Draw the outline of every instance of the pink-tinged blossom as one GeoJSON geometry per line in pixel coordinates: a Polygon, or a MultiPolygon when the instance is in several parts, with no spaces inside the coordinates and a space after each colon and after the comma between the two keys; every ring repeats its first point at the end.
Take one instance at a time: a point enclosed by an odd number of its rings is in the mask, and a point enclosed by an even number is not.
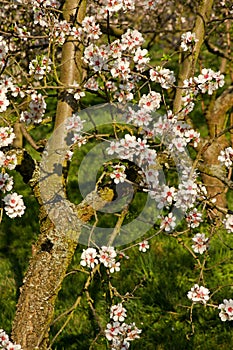
{"type": "Polygon", "coordinates": [[[197,233],[192,239],[193,243],[192,248],[196,254],[197,253],[202,254],[207,250],[209,238],[206,237],[205,234],[197,233]]]}
{"type": "Polygon", "coordinates": [[[111,71],[110,71],[113,78],[119,78],[123,80],[127,80],[131,77],[130,72],[130,67],[129,69],[130,64],[129,60],[125,58],[119,58],[114,61],[113,69],[112,67],[111,71]]]}
{"type": "Polygon", "coordinates": [[[34,10],[33,14],[34,24],[38,24],[42,27],[47,27],[49,26],[48,19],[48,18],[45,13],[44,10],[40,9],[34,9],[34,10]]]}
{"type": "Polygon", "coordinates": [[[21,122],[25,122],[27,124],[32,124],[30,123],[38,124],[42,122],[42,117],[43,117],[47,106],[43,96],[39,93],[38,95],[35,91],[31,95],[31,100],[29,104],[29,111],[25,111],[21,112],[20,119],[21,122]]]}
{"type": "Polygon", "coordinates": [[[193,146],[196,147],[197,147],[198,144],[200,140],[200,133],[197,132],[192,129],[189,129],[184,132],[185,139],[186,138],[188,143],[191,142],[193,142],[193,146]]]}
{"type": "Polygon", "coordinates": [[[141,33],[135,29],[133,30],[129,29],[122,35],[121,40],[123,50],[132,51],[130,52],[134,53],[136,49],[142,45],[144,41],[143,37],[141,33]]]}
{"type": "Polygon", "coordinates": [[[0,344],[2,347],[6,347],[9,343],[9,337],[3,329],[0,329],[0,344]]]}
{"type": "Polygon", "coordinates": [[[72,35],[75,37],[75,32],[77,35],[79,40],[79,35],[77,32],[76,27],[75,29],[73,28],[71,29],[70,25],[66,20],[60,21],[54,18],[54,23],[53,27],[54,27],[50,34],[54,41],[59,45],[63,45],[68,35],[72,35]],[[71,33],[72,31],[72,34],[71,33]]]}
{"type": "Polygon", "coordinates": [[[22,196],[23,195],[19,195],[16,193],[11,193],[13,194],[9,194],[4,197],[3,200],[5,204],[4,208],[6,212],[6,213],[10,218],[14,218],[18,216],[20,217],[23,215],[26,208],[23,201],[22,196]]]}
{"type": "Polygon", "coordinates": [[[109,45],[109,47],[110,53],[113,58],[120,58],[122,55],[123,48],[122,44],[121,44],[119,39],[118,39],[114,41],[109,45]]]}
{"type": "Polygon", "coordinates": [[[141,333],[141,330],[136,327],[135,323],[126,324],[124,321],[127,316],[127,311],[122,305],[122,303],[112,306],[110,310],[110,316],[113,320],[113,323],[108,323],[105,331],[105,335],[107,339],[111,342],[111,349],[119,349],[123,350],[125,349],[129,349],[130,345],[130,341],[132,341],[135,339],[140,338],[139,334],[141,333]]]}
{"type": "Polygon", "coordinates": [[[206,92],[210,95],[212,95],[214,91],[218,89],[219,87],[223,87],[224,85],[224,76],[220,71],[216,72],[211,69],[209,69],[205,68],[201,70],[201,74],[197,77],[194,78],[194,80],[197,85],[197,86],[201,93],[206,93],[206,92]]]}
{"type": "Polygon", "coordinates": [[[189,227],[194,228],[198,227],[203,220],[202,219],[202,214],[200,211],[199,213],[195,207],[193,210],[188,213],[187,213],[186,217],[186,221],[189,227]]]}
{"type": "Polygon", "coordinates": [[[110,177],[115,181],[113,182],[117,184],[121,182],[122,183],[124,182],[126,178],[126,174],[125,173],[126,167],[123,165],[115,165],[117,166],[112,166],[113,170],[111,174],[110,172],[110,177]]]}
{"type": "Polygon", "coordinates": [[[4,38],[1,35],[0,38],[0,59],[5,59],[5,57],[6,57],[9,50],[8,45],[4,38]]]}
{"type": "Polygon", "coordinates": [[[119,272],[120,270],[120,262],[117,262],[114,260],[113,259],[109,267],[109,269],[110,273],[119,272]]]}
{"type": "Polygon", "coordinates": [[[0,167],[3,167],[8,169],[11,170],[15,169],[15,168],[17,164],[17,157],[15,153],[8,153],[4,154],[1,150],[0,153],[0,167]]]}
{"type": "Polygon", "coordinates": [[[176,201],[175,205],[176,207],[186,211],[188,209],[193,207],[195,202],[197,198],[198,192],[198,187],[194,179],[189,179],[186,181],[181,182],[178,186],[178,189],[176,201]]]}
{"type": "Polygon", "coordinates": [[[66,129],[70,134],[72,136],[71,140],[73,143],[77,143],[79,147],[84,144],[86,143],[86,139],[82,137],[83,123],[86,121],[82,120],[81,120],[80,116],[76,113],[73,113],[71,117],[67,118],[66,123],[66,129]]]}
{"type": "Polygon", "coordinates": [[[98,91],[99,87],[98,82],[94,77],[90,77],[92,78],[89,78],[87,82],[85,83],[84,87],[87,89],[94,91],[98,91]]]}
{"type": "Polygon", "coordinates": [[[144,252],[146,252],[150,247],[147,240],[144,240],[138,244],[139,246],[139,251],[144,252]]]}
{"type": "Polygon", "coordinates": [[[12,144],[13,140],[15,139],[15,135],[13,131],[13,128],[9,127],[0,127],[0,148],[3,147],[5,147],[12,144]]]}
{"type": "Polygon", "coordinates": [[[0,329],[0,348],[4,350],[22,350],[21,346],[17,344],[13,344],[9,339],[9,337],[3,329],[0,329]]]}
{"type": "Polygon", "coordinates": [[[71,161],[71,160],[73,156],[74,152],[69,150],[69,152],[68,150],[65,156],[65,159],[69,161],[71,161]]]}
{"type": "Polygon", "coordinates": [[[120,333],[120,329],[121,325],[119,322],[115,322],[111,323],[108,323],[107,325],[107,329],[105,331],[105,335],[108,340],[111,341],[120,333]]]}
{"type": "Polygon", "coordinates": [[[103,245],[99,251],[98,258],[99,256],[99,261],[104,264],[105,267],[107,267],[111,266],[112,262],[115,261],[115,256],[116,258],[117,254],[114,248],[115,247],[108,246],[108,247],[103,245]]]}
{"type": "Polygon", "coordinates": [[[197,40],[196,37],[195,33],[192,33],[189,31],[183,34],[182,33],[181,40],[181,47],[183,51],[192,51],[196,42],[198,42],[198,38],[197,40]]]}
{"type": "Polygon", "coordinates": [[[147,95],[144,94],[139,101],[139,106],[147,110],[152,111],[157,109],[160,107],[161,97],[160,93],[156,93],[155,91],[152,91],[147,95]]]}
{"type": "Polygon", "coordinates": [[[67,118],[66,123],[66,130],[69,131],[74,131],[78,133],[78,132],[82,131],[83,127],[83,122],[80,117],[77,113],[73,113],[71,117],[67,118]]]}
{"type": "Polygon", "coordinates": [[[111,306],[110,313],[110,318],[114,319],[112,320],[114,321],[123,322],[127,316],[127,311],[122,305],[122,303],[119,303],[119,304],[111,306]]]}
{"type": "Polygon", "coordinates": [[[126,333],[127,335],[125,339],[127,341],[132,341],[132,340],[140,338],[139,334],[142,332],[142,331],[135,326],[135,323],[127,324],[123,323],[122,327],[126,328],[127,332],[126,333]]]}
{"type": "Polygon", "coordinates": [[[150,59],[151,58],[147,57],[148,53],[148,50],[146,49],[141,49],[140,47],[138,48],[137,48],[134,54],[134,58],[133,59],[136,65],[136,69],[140,71],[143,71],[141,70],[145,69],[147,63],[149,63],[150,59]]]}
{"type": "Polygon", "coordinates": [[[221,310],[219,314],[219,316],[223,322],[228,321],[232,321],[233,319],[233,301],[232,299],[226,300],[228,299],[224,299],[222,304],[219,305],[218,308],[219,309],[221,310]]]}
{"type": "Polygon", "coordinates": [[[109,56],[108,50],[107,50],[105,45],[103,45],[99,47],[95,45],[91,44],[90,45],[86,47],[84,51],[84,55],[83,59],[85,63],[87,63],[89,67],[91,67],[95,72],[99,72],[103,70],[107,70],[108,68],[108,62],[109,56]]]}
{"type": "Polygon", "coordinates": [[[51,67],[52,61],[48,58],[45,56],[41,56],[43,57],[38,56],[37,58],[32,60],[29,64],[29,74],[34,76],[33,77],[37,80],[39,80],[43,79],[44,76],[51,71],[51,67]]]}
{"type": "Polygon", "coordinates": [[[228,148],[224,148],[226,149],[221,151],[219,157],[218,155],[218,160],[224,165],[228,168],[230,168],[232,166],[233,160],[233,148],[231,147],[226,147],[228,148]]]}
{"type": "Polygon", "coordinates": [[[0,113],[6,111],[8,106],[9,106],[10,103],[7,97],[7,89],[4,87],[0,86],[0,113]]]}
{"type": "Polygon", "coordinates": [[[83,30],[87,35],[87,38],[91,40],[97,40],[101,36],[102,32],[101,32],[99,24],[96,24],[93,16],[86,16],[82,22],[82,26],[83,30]]]}
{"type": "Polygon", "coordinates": [[[233,215],[226,214],[225,219],[223,221],[224,225],[226,229],[229,233],[233,233],[233,215]]]}
{"type": "Polygon", "coordinates": [[[160,66],[158,66],[154,69],[150,69],[150,80],[157,83],[161,84],[161,87],[165,89],[170,89],[168,88],[172,87],[176,80],[174,74],[174,72],[168,69],[164,68],[160,66]]]}
{"type": "Polygon", "coordinates": [[[135,111],[130,107],[129,107],[127,112],[125,115],[127,121],[135,125],[136,126],[148,126],[149,124],[152,120],[151,111],[148,111],[150,110],[143,108],[138,109],[140,110],[135,111]]]}
{"type": "Polygon", "coordinates": [[[88,249],[83,249],[83,251],[81,255],[81,260],[80,264],[85,267],[92,268],[92,270],[95,266],[95,265],[99,264],[99,262],[97,256],[97,250],[94,248],[86,248],[88,249]]]}
{"type": "Polygon", "coordinates": [[[210,292],[209,289],[206,288],[197,284],[195,284],[188,293],[187,296],[188,298],[194,302],[200,302],[204,304],[209,300],[209,296],[210,292]]]}
{"type": "Polygon", "coordinates": [[[72,85],[72,88],[68,89],[67,92],[73,95],[74,99],[79,100],[80,98],[85,96],[85,92],[83,91],[82,90],[79,84],[75,81],[74,81],[72,85]]]}
{"type": "Polygon", "coordinates": [[[0,191],[4,192],[3,193],[11,191],[13,187],[13,177],[10,177],[8,173],[0,173],[0,191]]]}
{"type": "Polygon", "coordinates": [[[155,191],[152,197],[153,198],[155,199],[158,208],[161,209],[164,207],[168,208],[171,204],[172,206],[173,201],[175,201],[176,197],[176,190],[174,187],[170,187],[166,185],[161,185],[163,186],[160,186],[158,191],[155,191]]]}
{"type": "Polygon", "coordinates": [[[177,217],[173,216],[173,213],[169,213],[168,215],[161,220],[161,223],[160,228],[166,230],[164,231],[169,232],[171,231],[175,228],[176,224],[176,218],[177,217]]]}

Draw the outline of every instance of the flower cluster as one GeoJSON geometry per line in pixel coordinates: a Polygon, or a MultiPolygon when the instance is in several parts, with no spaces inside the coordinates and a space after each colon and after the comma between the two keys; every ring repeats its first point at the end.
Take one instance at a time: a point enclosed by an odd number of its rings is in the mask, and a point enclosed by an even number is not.
{"type": "Polygon", "coordinates": [[[189,227],[193,228],[197,228],[203,220],[202,219],[202,213],[197,211],[197,210],[195,207],[193,210],[189,211],[190,212],[186,214],[186,221],[189,227]]]}
{"type": "Polygon", "coordinates": [[[68,133],[68,135],[70,139],[70,143],[71,147],[74,143],[78,142],[77,143],[80,148],[81,145],[86,143],[86,139],[82,137],[83,124],[85,121],[81,119],[79,115],[77,113],[73,113],[71,117],[67,118],[66,123],[66,129],[68,133]]]}
{"type": "Polygon", "coordinates": [[[196,83],[198,88],[201,92],[202,93],[206,93],[206,92],[210,95],[212,95],[214,91],[216,91],[219,87],[223,87],[224,83],[224,76],[220,71],[216,72],[209,68],[203,68],[200,75],[199,76],[194,78],[195,83],[196,83]]]}
{"type": "Polygon", "coordinates": [[[134,62],[136,69],[142,72],[146,68],[146,64],[149,62],[149,58],[147,56],[148,53],[146,49],[141,49],[141,46],[144,41],[142,34],[135,29],[135,30],[128,29],[122,36],[120,40],[118,39],[108,45],[101,45],[99,46],[92,43],[87,46],[84,51],[84,55],[83,59],[86,64],[94,70],[94,72],[109,71],[111,74],[112,78],[117,78],[123,81],[129,81],[129,79],[132,79],[132,73],[130,67],[130,58],[125,56],[132,55],[132,62],[134,62]]]}
{"type": "Polygon", "coordinates": [[[114,178],[114,183],[118,184],[118,183],[122,182],[121,183],[125,181],[126,177],[125,171],[126,169],[127,168],[123,165],[114,165],[116,166],[112,166],[113,171],[110,174],[110,176],[113,180],[114,178]]]}
{"type": "Polygon", "coordinates": [[[189,113],[193,110],[194,106],[194,102],[196,98],[199,93],[207,93],[210,95],[220,87],[224,86],[224,77],[220,71],[216,72],[211,69],[203,68],[200,73],[198,77],[191,78],[184,80],[184,84],[185,92],[182,97],[182,111],[178,113],[181,115],[185,115],[189,113]]]}
{"type": "Polygon", "coordinates": [[[74,99],[79,100],[80,98],[85,96],[85,92],[81,90],[81,88],[79,84],[78,84],[75,80],[71,88],[67,90],[68,92],[73,94],[74,99]]]}
{"type": "Polygon", "coordinates": [[[0,167],[2,167],[6,169],[11,170],[15,169],[15,168],[17,164],[17,157],[15,153],[10,152],[4,153],[1,150],[0,153],[0,167]]]}
{"type": "Polygon", "coordinates": [[[192,52],[193,49],[196,42],[198,42],[198,38],[197,40],[196,37],[195,33],[191,33],[189,30],[189,32],[183,33],[181,37],[181,49],[184,51],[188,51],[192,52]]]}
{"type": "Polygon", "coordinates": [[[7,173],[2,173],[4,172],[0,173],[0,191],[3,193],[11,191],[13,187],[13,177],[9,176],[9,174],[7,173]]]}
{"type": "Polygon", "coordinates": [[[133,11],[135,8],[135,0],[106,0],[106,4],[104,10],[104,12],[108,12],[107,11],[111,14],[118,11],[122,10],[126,11],[129,10],[133,11]]]}
{"type": "Polygon", "coordinates": [[[233,151],[232,147],[230,147],[226,148],[227,149],[221,151],[219,157],[218,155],[218,159],[224,166],[225,164],[226,168],[230,168],[232,166],[233,160],[233,151]]]}
{"type": "Polygon", "coordinates": [[[232,299],[226,300],[228,299],[224,299],[222,305],[221,303],[218,307],[221,311],[220,310],[219,316],[223,322],[228,321],[232,321],[233,319],[233,301],[232,299]]]}
{"type": "Polygon", "coordinates": [[[210,293],[209,289],[206,288],[197,284],[195,284],[188,293],[187,296],[188,298],[194,302],[199,302],[205,304],[209,299],[209,293],[210,293]]]}
{"type": "Polygon", "coordinates": [[[160,228],[166,230],[164,231],[169,232],[171,231],[175,228],[176,224],[176,217],[171,211],[168,215],[163,218],[162,219],[161,221],[160,228]]]}
{"type": "Polygon", "coordinates": [[[11,194],[7,194],[3,199],[3,200],[5,204],[4,210],[5,208],[6,213],[10,218],[14,218],[18,216],[20,217],[23,215],[26,208],[23,201],[22,196],[23,195],[19,195],[15,192],[11,194]]]}
{"type": "Polygon", "coordinates": [[[51,64],[52,64],[51,60],[46,57],[47,56],[41,56],[43,57],[38,56],[37,58],[32,60],[29,64],[29,74],[32,75],[33,75],[34,79],[39,80],[43,79],[43,77],[51,71],[51,64]]]}
{"type": "Polygon", "coordinates": [[[7,42],[6,42],[2,36],[0,36],[0,69],[2,69],[4,67],[6,60],[7,55],[9,50],[7,42]]]}
{"type": "Polygon", "coordinates": [[[11,144],[12,144],[13,141],[15,137],[15,135],[13,131],[13,128],[9,127],[0,127],[0,147],[5,147],[11,144]]]}
{"type": "Polygon", "coordinates": [[[131,341],[140,337],[139,335],[142,331],[135,326],[135,323],[126,324],[124,321],[127,316],[127,311],[122,305],[122,303],[112,306],[110,312],[110,317],[113,321],[110,323],[108,323],[105,331],[105,335],[107,339],[111,342],[111,349],[115,349],[124,350],[129,349],[131,341]]]}
{"type": "Polygon", "coordinates": [[[25,123],[28,124],[37,124],[41,123],[47,106],[43,96],[39,93],[32,91],[31,96],[31,100],[29,104],[29,111],[25,111],[21,112],[20,119],[20,121],[25,123]]]}
{"type": "Polygon", "coordinates": [[[82,27],[84,32],[87,33],[87,38],[91,40],[95,40],[99,39],[100,35],[102,35],[99,24],[96,24],[95,22],[95,18],[92,16],[88,17],[87,15],[82,22],[82,27]]]}
{"type": "Polygon", "coordinates": [[[18,95],[21,97],[25,96],[24,95],[24,94],[20,89],[19,87],[14,84],[12,78],[6,75],[2,75],[1,77],[0,84],[0,113],[6,111],[10,103],[9,98],[9,94],[14,97],[17,97],[18,95]]]}
{"type": "Polygon", "coordinates": [[[205,234],[197,233],[192,239],[193,243],[192,247],[195,253],[203,254],[207,249],[207,245],[209,240],[209,238],[205,237],[205,234]]]}
{"type": "Polygon", "coordinates": [[[9,337],[3,329],[0,329],[0,348],[3,350],[22,350],[21,346],[17,344],[13,344],[9,339],[9,337]]]}
{"type": "Polygon", "coordinates": [[[162,88],[167,89],[168,89],[173,86],[174,82],[175,84],[176,79],[174,75],[174,72],[166,68],[160,67],[162,66],[158,66],[154,69],[150,69],[150,80],[157,83],[160,83],[162,88]]]}
{"type": "Polygon", "coordinates": [[[80,264],[85,267],[91,268],[93,269],[97,264],[102,263],[105,267],[109,269],[110,273],[112,273],[120,271],[120,262],[116,261],[117,254],[114,248],[115,247],[111,247],[103,246],[97,251],[95,248],[91,248],[83,249],[81,256],[81,260],[80,264]]]}
{"type": "MultiPolygon", "coordinates": [[[[4,193],[9,192],[13,189],[13,178],[5,170],[12,170],[16,167],[17,163],[17,158],[16,154],[11,151],[4,152],[0,151],[0,167],[2,167],[2,171],[0,173],[0,193],[6,194],[4,193]]],[[[7,194],[2,200],[5,204],[4,208],[6,213],[10,218],[14,218],[18,216],[22,216],[24,212],[25,208],[22,198],[22,196],[16,193],[11,194],[7,194]]],[[[11,145],[15,137],[12,127],[0,127],[0,148],[5,147],[11,145]]]]}

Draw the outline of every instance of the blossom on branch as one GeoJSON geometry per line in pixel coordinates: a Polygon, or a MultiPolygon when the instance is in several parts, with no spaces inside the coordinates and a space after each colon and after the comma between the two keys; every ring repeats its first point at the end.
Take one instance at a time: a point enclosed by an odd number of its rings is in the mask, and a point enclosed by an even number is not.
{"type": "Polygon", "coordinates": [[[22,350],[21,346],[17,344],[13,344],[9,339],[9,337],[3,329],[0,329],[0,349],[5,350],[22,350]]]}
{"type": "Polygon", "coordinates": [[[205,237],[205,234],[197,233],[192,239],[192,241],[195,243],[192,246],[193,249],[195,253],[203,254],[207,249],[207,244],[209,240],[209,238],[205,237]]]}
{"type": "Polygon", "coordinates": [[[182,34],[181,39],[181,49],[184,51],[192,51],[195,44],[195,43],[199,41],[200,40],[196,39],[196,34],[189,31],[187,32],[182,34]]]}
{"type": "Polygon", "coordinates": [[[6,195],[3,199],[4,204],[5,202],[5,206],[4,208],[6,212],[6,213],[10,218],[14,218],[18,216],[20,217],[23,215],[26,208],[23,201],[22,196],[23,195],[18,195],[18,194],[14,192],[14,193],[6,195]]]}
{"type": "Polygon", "coordinates": [[[147,240],[144,240],[138,244],[139,246],[139,251],[144,252],[146,252],[150,247],[147,240]]]}
{"type": "Polygon", "coordinates": [[[117,166],[112,166],[113,170],[113,171],[114,172],[110,173],[110,177],[115,181],[113,182],[117,184],[121,182],[122,183],[124,182],[126,178],[126,174],[125,173],[126,167],[123,165],[115,165],[117,166]]]}
{"type": "Polygon", "coordinates": [[[225,148],[225,150],[221,150],[220,153],[219,157],[218,155],[218,159],[224,166],[225,164],[226,168],[230,168],[232,166],[233,160],[233,149],[232,147],[229,147],[225,148]]]}
{"type": "Polygon", "coordinates": [[[188,293],[187,296],[190,299],[194,302],[200,302],[204,304],[209,300],[209,293],[210,293],[209,289],[206,288],[197,284],[195,284],[188,293]]]}
{"type": "Polygon", "coordinates": [[[81,260],[80,264],[83,266],[86,266],[93,269],[99,262],[97,256],[97,250],[94,248],[86,248],[88,249],[83,249],[83,251],[81,255],[81,260]]]}
{"type": "Polygon", "coordinates": [[[232,321],[233,319],[233,301],[232,299],[226,300],[228,299],[224,299],[222,304],[219,305],[218,308],[219,309],[221,310],[219,314],[219,316],[223,322],[228,321],[232,321]]]}

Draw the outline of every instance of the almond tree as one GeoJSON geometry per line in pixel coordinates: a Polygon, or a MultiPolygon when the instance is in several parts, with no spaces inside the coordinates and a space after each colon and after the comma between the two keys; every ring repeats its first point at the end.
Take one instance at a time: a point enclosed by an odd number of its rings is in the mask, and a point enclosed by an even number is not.
{"type": "MultiPolygon", "coordinates": [[[[83,291],[67,314],[64,328],[83,298],[86,298],[100,329],[99,335],[106,336],[110,348],[123,349],[129,347],[130,341],[140,337],[141,330],[135,325],[126,323],[127,311],[121,304],[131,298],[129,294],[123,296],[109,284],[111,299],[109,324],[103,325],[96,312],[88,289],[101,266],[105,267],[108,275],[119,271],[125,251],[138,244],[140,252],[146,252],[152,239],[163,233],[170,233],[198,262],[200,278],[187,294],[192,303],[190,316],[195,302],[217,308],[220,301],[210,302],[210,290],[204,286],[203,272],[206,258],[202,264],[197,254],[208,254],[209,237],[195,231],[190,248],[175,227],[182,219],[185,233],[201,225],[204,216],[209,216],[230,233],[233,229],[233,218],[227,210],[226,191],[232,187],[231,169],[233,155],[231,131],[232,123],[230,112],[233,100],[231,61],[231,34],[232,8],[226,4],[216,4],[212,1],[183,2],[171,1],[104,1],[68,0],[64,2],[35,0],[31,2],[4,2],[4,16],[9,16],[9,24],[1,24],[0,41],[1,74],[0,78],[1,146],[1,160],[2,172],[0,185],[3,212],[11,218],[24,215],[25,208],[22,197],[13,191],[13,182],[6,171],[16,169],[32,189],[40,207],[40,234],[36,243],[22,285],[12,329],[12,339],[24,349],[50,349],[53,344],[49,342],[49,330],[54,317],[55,302],[85,226],[92,227],[87,246],[81,256],[82,271],[88,272],[83,291]],[[107,146],[104,152],[114,159],[105,161],[94,190],[89,192],[77,206],[67,198],[67,179],[73,151],[79,152],[81,146],[92,139],[105,142],[107,146]],[[153,210],[162,214],[151,223],[143,213],[145,222],[136,218],[134,226],[129,226],[126,240],[124,234],[130,206],[127,202],[121,210],[105,244],[101,246],[94,241],[92,236],[97,232],[98,211],[117,200],[117,185],[130,184],[131,190],[125,186],[122,197],[145,192],[153,203],[153,210]],[[46,111],[46,102],[51,103],[56,98],[56,110],[52,119],[54,135],[48,140],[34,140],[30,132],[39,125],[52,122],[46,111]],[[108,109],[95,108],[96,114],[102,123],[107,112],[110,116],[111,132],[107,127],[103,133],[97,118],[93,120],[90,110],[83,111],[93,99],[99,103],[109,103],[108,109]],[[195,106],[200,103],[209,136],[203,138],[197,129],[195,106]],[[180,177],[179,182],[162,182],[162,173],[174,175],[175,164],[180,177]],[[42,157],[39,163],[32,154],[24,149],[25,142],[42,157]],[[224,32],[221,44],[213,37],[214,30],[224,32]],[[211,67],[208,61],[209,54],[215,59],[220,68],[211,67]],[[187,156],[187,148],[193,149],[193,159],[187,156]],[[153,225],[155,231],[152,235],[145,232],[153,225]],[[156,56],[155,50],[161,51],[161,57],[156,56]],[[128,243],[126,248],[114,249],[128,243]],[[116,305],[114,297],[120,299],[116,305]]],[[[231,300],[219,305],[221,320],[231,320],[231,300]]],[[[149,209],[149,218],[153,217],[149,209]]]]}

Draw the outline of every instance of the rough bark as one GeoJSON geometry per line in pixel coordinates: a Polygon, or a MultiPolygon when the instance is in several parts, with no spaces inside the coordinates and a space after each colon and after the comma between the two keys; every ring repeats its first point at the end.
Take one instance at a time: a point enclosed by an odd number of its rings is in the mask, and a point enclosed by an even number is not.
{"type": "MultiPolygon", "coordinates": [[[[231,87],[225,90],[223,94],[218,97],[210,107],[206,116],[209,132],[210,139],[214,139],[216,135],[220,133],[224,128],[226,114],[233,105],[233,88],[231,87]]],[[[221,173],[221,167],[218,158],[220,151],[229,146],[229,142],[226,137],[226,135],[223,135],[213,142],[211,144],[203,154],[202,157],[205,168],[209,168],[210,172],[217,175],[221,173]]],[[[226,208],[227,205],[226,200],[226,195],[225,195],[227,186],[220,180],[213,176],[209,176],[203,173],[202,177],[207,189],[209,196],[216,198],[216,203],[218,207],[222,208],[226,208]]]]}
{"type": "MultiPolygon", "coordinates": [[[[21,345],[24,350],[47,349],[49,327],[53,316],[55,300],[59,291],[67,269],[70,263],[78,242],[78,238],[83,221],[87,221],[93,214],[93,210],[88,202],[84,200],[77,208],[67,202],[67,210],[63,212],[59,211],[59,201],[52,203],[53,211],[56,210],[60,220],[59,227],[54,225],[54,221],[50,217],[51,212],[49,211],[41,197],[41,189],[39,185],[40,172],[37,167],[30,182],[34,190],[35,195],[40,205],[40,214],[39,219],[41,232],[33,250],[33,254],[21,288],[15,318],[13,323],[12,334],[13,340],[21,345]],[[67,221],[71,216],[76,219],[70,227],[67,227],[67,221]],[[85,217],[80,218],[79,212],[85,212],[85,217]]],[[[82,52],[82,48],[78,46],[69,38],[63,47],[62,54],[61,77],[61,81],[64,86],[64,90],[60,97],[57,108],[55,130],[68,117],[71,115],[73,108],[66,96],[65,86],[73,84],[75,81],[80,83],[82,79],[81,58],[82,52]]],[[[85,15],[86,0],[66,0],[64,7],[64,16],[67,21],[74,23],[76,21],[81,22],[85,15]]],[[[55,184],[57,174],[55,170],[52,176],[48,176],[50,188],[54,185],[59,187],[61,183],[55,184]]],[[[54,146],[60,145],[62,136],[58,131],[54,146]]],[[[90,195],[94,202],[99,200],[99,196],[94,193],[90,195]]],[[[100,206],[104,206],[104,201],[100,201],[100,206]]]]}
{"type": "Polygon", "coordinates": [[[204,40],[205,32],[205,26],[208,19],[210,15],[213,4],[213,0],[201,0],[198,10],[194,30],[191,32],[195,33],[198,40],[195,44],[193,54],[187,54],[184,59],[180,66],[180,69],[178,79],[178,86],[173,106],[174,113],[178,113],[181,108],[181,99],[183,90],[178,87],[183,85],[183,81],[191,76],[195,69],[195,67],[200,51],[202,45],[204,40]]]}

